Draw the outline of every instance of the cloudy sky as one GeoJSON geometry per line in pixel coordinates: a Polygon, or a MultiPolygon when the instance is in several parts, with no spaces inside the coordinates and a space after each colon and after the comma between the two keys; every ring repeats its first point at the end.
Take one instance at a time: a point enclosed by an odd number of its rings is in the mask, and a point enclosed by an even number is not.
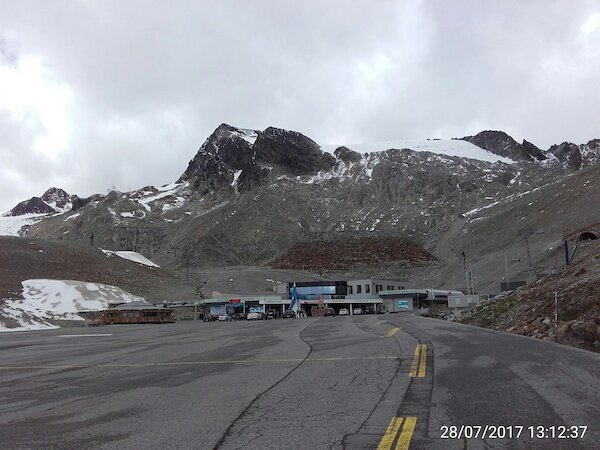
{"type": "Polygon", "coordinates": [[[114,185],[118,190],[170,183],[182,173],[204,139],[222,122],[261,130],[271,125],[300,131],[320,143],[353,143],[398,139],[449,138],[473,134],[484,129],[502,129],[519,140],[526,138],[543,148],[566,140],[581,143],[600,136],[600,0],[556,1],[345,1],[196,1],[50,0],[46,1],[4,0],[0,4],[0,212],[9,209],[19,201],[44,192],[49,186],[58,186],[81,196],[105,192],[114,185]]]}

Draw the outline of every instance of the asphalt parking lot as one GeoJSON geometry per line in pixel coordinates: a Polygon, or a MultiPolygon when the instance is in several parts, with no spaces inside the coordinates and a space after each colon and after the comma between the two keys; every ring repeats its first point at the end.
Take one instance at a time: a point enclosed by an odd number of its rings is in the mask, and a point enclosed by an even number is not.
{"type": "Polygon", "coordinates": [[[217,322],[186,321],[162,325],[125,325],[4,334],[0,337],[0,432],[3,448],[378,448],[541,448],[592,448],[600,440],[596,418],[600,416],[600,355],[551,343],[409,315],[393,314],[263,321],[217,322]],[[530,438],[526,429],[519,438],[489,439],[442,439],[443,427],[459,424],[517,426],[588,426],[584,439],[530,438]]]}

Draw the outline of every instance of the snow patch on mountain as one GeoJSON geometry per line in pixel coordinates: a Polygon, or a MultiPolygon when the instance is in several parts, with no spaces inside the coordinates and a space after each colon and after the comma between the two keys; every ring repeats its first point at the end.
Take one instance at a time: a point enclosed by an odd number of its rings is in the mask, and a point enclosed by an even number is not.
{"type": "Polygon", "coordinates": [[[174,195],[187,187],[189,183],[176,183],[176,182],[158,188],[154,188],[160,193],[156,194],[155,192],[148,191],[144,191],[141,197],[137,198],[138,202],[150,213],[152,209],[150,205],[151,203],[165,198],[174,195]]]}
{"type": "MultiPolygon", "coordinates": [[[[480,220],[486,219],[485,217],[473,218],[472,217],[482,211],[493,207],[497,205],[503,204],[507,204],[515,200],[544,188],[553,183],[548,183],[530,190],[514,194],[509,195],[503,198],[504,199],[497,200],[483,206],[475,208],[462,214],[463,217],[467,218],[470,223],[480,220]]],[[[528,205],[531,206],[532,202],[528,205]]]]}
{"type": "Polygon", "coordinates": [[[161,267],[144,256],[136,252],[132,251],[113,251],[101,249],[108,257],[112,257],[113,255],[141,264],[152,267],[161,267]]]}
{"type": "MultiPolygon", "coordinates": [[[[381,152],[390,149],[407,149],[415,151],[425,151],[442,155],[461,157],[484,161],[492,163],[497,162],[502,162],[508,164],[514,164],[513,160],[492,153],[466,141],[458,140],[440,140],[436,139],[423,141],[415,140],[396,140],[379,142],[356,144],[342,144],[350,149],[362,153],[381,152]]],[[[321,145],[321,149],[330,153],[342,145],[321,145]]]]}
{"type": "Polygon", "coordinates": [[[13,236],[18,237],[20,231],[24,226],[28,226],[38,222],[48,215],[46,214],[26,214],[18,216],[10,216],[0,215],[0,235],[7,236],[13,236]]]}
{"type": "Polygon", "coordinates": [[[247,129],[242,129],[238,128],[234,131],[229,132],[232,136],[236,136],[241,138],[243,139],[251,145],[253,145],[256,140],[258,136],[258,135],[255,130],[247,129]]]}
{"type": "Polygon", "coordinates": [[[236,170],[234,173],[234,177],[232,182],[231,185],[231,186],[235,188],[237,185],[238,179],[242,172],[242,170],[236,170]]]}

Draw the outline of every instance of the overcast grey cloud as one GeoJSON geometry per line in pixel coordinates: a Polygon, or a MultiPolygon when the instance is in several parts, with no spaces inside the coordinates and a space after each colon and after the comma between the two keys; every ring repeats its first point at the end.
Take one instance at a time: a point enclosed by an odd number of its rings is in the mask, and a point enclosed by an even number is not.
{"type": "Polygon", "coordinates": [[[13,1],[0,2],[0,212],[54,185],[84,196],[115,186],[121,190],[171,182],[181,174],[203,140],[222,122],[244,127],[263,129],[271,125],[300,131],[321,143],[363,142],[377,140],[459,137],[486,129],[502,129],[517,139],[525,138],[544,148],[564,140],[581,143],[600,136],[600,89],[600,1],[408,1],[404,2],[330,1],[298,2],[252,1],[13,1]]]}

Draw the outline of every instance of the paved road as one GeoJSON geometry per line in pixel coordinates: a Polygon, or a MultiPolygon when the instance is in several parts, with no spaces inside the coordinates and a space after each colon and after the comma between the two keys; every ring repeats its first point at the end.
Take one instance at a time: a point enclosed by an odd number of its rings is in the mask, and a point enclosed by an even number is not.
{"type": "Polygon", "coordinates": [[[182,322],[170,325],[117,326],[0,334],[0,448],[224,448],[276,449],[369,448],[524,448],[600,448],[600,355],[519,336],[407,315],[396,314],[330,318],[220,323],[182,322]],[[487,438],[463,437],[477,432],[477,428],[463,427],[460,439],[441,439],[445,426],[482,426],[487,438]],[[588,426],[583,439],[552,439],[551,434],[560,434],[564,426],[588,426]],[[540,433],[536,426],[546,427],[547,438],[529,437],[540,433]],[[493,439],[493,435],[513,435],[513,439],[493,439]],[[493,429],[485,425],[512,427],[493,429]]]}

